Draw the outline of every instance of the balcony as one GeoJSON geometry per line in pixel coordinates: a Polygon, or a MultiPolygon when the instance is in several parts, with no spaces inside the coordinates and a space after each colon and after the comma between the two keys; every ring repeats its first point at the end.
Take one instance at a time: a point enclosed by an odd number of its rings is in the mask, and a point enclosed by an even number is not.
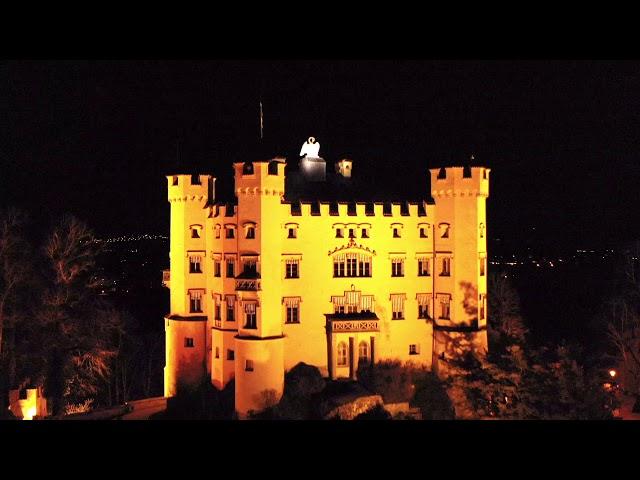
{"type": "Polygon", "coordinates": [[[256,279],[236,279],[236,283],[235,288],[236,291],[260,291],[260,281],[256,279]]]}
{"type": "Polygon", "coordinates": [[[169,288],[170,288],[170,270],[163,270],[162,283],[164,287],[169,288]]]}
{"type": "Polygon", "coordinates": [[[338,332],[379,332],[379,319],[375,313],[371,312],[359,312],[361,313],[341,314],[325,314],[326,318],[326,326],[329,332],[335,333],[338,332]]]}

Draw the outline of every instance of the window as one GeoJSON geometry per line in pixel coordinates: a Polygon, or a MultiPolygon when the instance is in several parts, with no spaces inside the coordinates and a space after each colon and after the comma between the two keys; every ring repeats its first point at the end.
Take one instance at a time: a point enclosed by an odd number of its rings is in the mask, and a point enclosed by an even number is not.
{"type": "Polygon", "coordinates": [[[249,329],[257,329],[256,306],[256,302],[249,302],[245,304],[245,323],[244,328],[249,329]]]}
{"type": "Polygon", "coordinates": [[[215,350],[215,357],[216,359],[220,358],[220,354],[219,347],[216,347],[215,350]]]}
{"type": "Polygon", "coordinates": [[[251,162],[245,162],[245,165],[244,163],[243,168],[242,175],[253,175],[254,173],[253,163],[251,162]]]}
{"type": "Polygon", "coordinates": [[[393,228],[393,238],[401,238],[400,231],[400,229],[398,228],[393,228]]]}
{"type": "Polygon", "coordinates": [[[343,233],[341,228],[337,228],[335,238],[343,238],[343,233]]]}
{"type": "Polygon", "coordinates": [[[427,293],[416,293],[416,298],[418,305],[418,319],[431,319],[430,312],[431,295],[427,293]]]}
{"type": "Polygon", "coordinates": [[[194,175],[191,175],[191,184],[194,185],[201,185],[200,176],[196,174],[192,174],[194,175]]]}
{"type": "Polygon", "coordinates": [[[246,232],[246,238],[249,239],[254,239],[255,237],[255,227],[251,226],[248,226],[246,232]]]}
{"type": "Polygon", "coordinates": [[[220,238],[220,232],[221,228],[220,225],[216,225],[214,229],[215,231],[215,238],[218,239],[220,238]]]}
{"type": "Polygon", "coordinates": [[[479,259],[479,264],[480,276],[485,276],[486,260],[484,257],[479,259]]]}
{"type": "Polygon", "coordinates": [[[245,258],[242,263],[243,267],[243,274],[247,275],[248,276],[256,276],[257,274],[257,259],[255,258],[245,258]]]}
{"type": "Polygon", "coordinates": [[[479,226],[479,236],[480,238],[484,238],[484,232],[485,228],[484,223],[480,223],[479,226]]]}
{"type": "Polygon", "coordinates": [[[355,229],[351,229],[353,228],[349,229],[349,238],[355,238],[355,229]]]}
{"type": "Polygon", "coordinates": [[[359,276],[364,277],[370,277],[371,275],[371,267],[370,258],[368,261],[361,258],[359,264],[359,276]]]}
{"type": "Polygon", "coordinates": [[[347,255],[346,263],[347,261],[346,276],[349,277],[353,277],[357,276],[357,259],[355,255],[347,255]]]}
{"type": "Polygon", "coordinates": [[[300,297],[284,297],[283,302],[285,309],[285,323],[287,324],[300,323],[300,297]]]}
{"type": "Polygon", "coordinates": [[[297,238],[297,233],[295,228],[288,228],[288,237],[286,238],[297,238]]]}
{"type": "Polygon", "coordinates": [[[201,256],[199,255],[189,255],[189,273],[202,273],[201,264],[201,256]]]}
{"type": "Polygon", "coordinates": [[[217,277],[221,277],[221,261],[219,260],[214,260],[214,276],[217,277]]]}
{"type": "Polygon", "coordinates": [[[288,306],[287,309],[287,316],[286,323],[299,323],[299,307],[297,306],[288,306]]]}
{"type": "Polygon", "coordinates": [[[235,321],[235,295],[227,295],[226,298],[226,320],[229,321],[235,321]]]}
{"type": "Polygon", "coordinates": [[[234,350],[228,349],[227,352],[227,360],[234,360],[234,350]]]}
{"type": "Polygon", "coordinates": [[[446,294],[438,294],[439,300],[440,308],[440,312],[439,319],[450,319],[450,303],[451,299],[450,295],[446,294]]]}
{"type": "Polygon", "coordinates": [[[221,320],[221,295],[216,293],[214,297],[215,301],[215,314],[214,319],[217,320],[221,320]]]}
{"type": "Polygon", "coordinates": [[[479,319],[484,321],[485,317],[486,295],[487,294],[480,294],[479,299],[479,319]]]}
{"type": "Polygon", "coordinates": [[[358,349],[359,355],[359,363],[368,363],[369,359],[369,352],[368,343],[364,341],[360,341],[358,349]]]}
{"type": "Polygon", "coordinates": [[[231,239],[235,238],[235,232],[233,227],[226,227],[226,237],[227,239],[231,239]]]}
{"type": "Polygon", "coordinates": [[[430,263],[428,258],[422,258],[418,259],[418,276],[430,276],[430,267],[429,263],[430,263]]]}
{"type": "Polygon", "coordinates": [[[442,270],[440,274],[440,276],[450,276],[451,270],[450,271],[451,263],[451,258],[447,257],[443,258],[442,259],[442,270]]]}
{"type": "Polygon", "coordinates": [[[443,238],[449,238],[450,225],[447,223],[440,223],[439,226],[440,237],[443,238]]]}
{"type": "Polygon", "coordinates": [[[178,184],[178,176],[173,176],[173,186],[177,186],[178,184]]]}
{"type": "Polygon", "coordinates": [[[227,265],[226,276],[228,278],[232,278],[235,276],[234,269],[234,263],[235,265],[234,259],[227,259],[226,264],[227,265]]]}
{"type": "Polygon", "coordinates": [[[371,256],[365,254],[351,253],[347,253],[334,256],[334,277],[371,277],[372,273],[371,262],[371,256]]]}
{"type": "Polygon", "coordinates": [[[200,228],[198,227],[192,227],[191,230],[191,238],[201,238],[199,232],[200,228]]]}
{"type": "Polygon", "coordinates": [[[185,337],[184,342],[185,349],[186,348],[193,348],[194,346],[194,340],[193,338],[185,337]]]}
{"type": "Polygon", "coordinates": [[[285,267],[286,269],[285,274],[285,278],[289,279],[294,278],[299,278],[299,259],[287,259],[285,267]]]}
{"type": "Polygon", "coordinates": [[[404,260],[402,259],[392,259],[392,277],[400,277],[404,276],[404,268],[403,270],[404,260]]]}
{"type": "Polygon", "coordinates": [[[202,291],[189,291],[190,303],[190,313],[202,313],[202,291]]]}
{"type": "Polygon", "coordinates": [[[409,347],[409,355],[417,355],[420,353],[419,344],[410,344],[409,347]]]}
{"type": "Polygon", "coordinates": [[[340,366],[346,366],[347,364],[347,347],[345,342],[340,342],[337,347],[337,365],[340,366]]]}
{"type": "Polygon", "coordinates": [[[421,319],[426,319],[430,318],[429,315],[428,308],[428,304],[424,305],[418,305],[418,318],[421,319]]]}
{"type": "Polygon", "coordinates": [[[368,233],[368,229],[366,228],[362,228],[361,233],[361,238],[369,238],[368,233]]]}
{"type": "Polygon", "coordinates": [[[428,238],[428,232],[426,227],[420,227],[419,232],[420,239],[421,238],[428,238]]]}
{"type": "Polygon", "coordinates": [[[254,365],[252,360],[248,360],[248,358],[245,362],[245,371],[249,371],[250,372],[254,371],[254,365]]]}
{"type": "Polygon", "coordinates": [[[390,298],[392,306],[392,319],[397,320],[404,319],[404,302],[406,295],[404,294],[391,294],[390,298]]]}

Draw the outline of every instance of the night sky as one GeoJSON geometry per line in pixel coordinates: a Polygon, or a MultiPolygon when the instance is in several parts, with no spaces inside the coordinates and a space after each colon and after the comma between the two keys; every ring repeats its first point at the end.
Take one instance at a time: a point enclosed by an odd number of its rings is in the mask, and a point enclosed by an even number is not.
{"type": "Polygon", "coordinates": [[[258,103],[262,95],[265,118],[265,142],[269,151],[284,154],[296,165],[301,144],[312,134],[321,143],[321,154],[330,164],[346,155],[354,160],[354,175],[367,168],[386,180],[384,189],[428,196],[428,168],[448,164],[463,165],[473,153],[477,164],[493,168],[489,203],[489,237],[510,246],[544,245],[551,249],[607,246],[640,237],[640,190],[640,62],[550,61],[155,61],[11,61],[0,64],[0,151],[2,204],[22,206],[43,222],[69,211],[83,219],[101,236],[129,233],[168,233],[169,213],[164,174],[199,171],[216,175],[223,195],[232,183],[231,161],[250,160],[259,136],[258,103]]]}

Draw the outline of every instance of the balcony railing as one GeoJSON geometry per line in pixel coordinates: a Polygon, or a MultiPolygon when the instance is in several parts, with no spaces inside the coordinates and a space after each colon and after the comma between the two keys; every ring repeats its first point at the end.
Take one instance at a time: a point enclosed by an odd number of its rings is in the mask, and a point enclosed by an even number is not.
{"type": "Polygon", "coordinates": [[[163,274],[162,281],[163,286],[170,288],[170,270],[163,270],[163,274]]]}
{"type": "Polygon", "coordinates": [[[238,291],[260,291],[260,281],[255,279],[236,279],[236,283],[235,290],[238,291]]]}
{"type": "Polygon", "coordinates": [[[333,319],[327,322],[331,332],[379,332],[379,323],[378,319],[333,319]]]}

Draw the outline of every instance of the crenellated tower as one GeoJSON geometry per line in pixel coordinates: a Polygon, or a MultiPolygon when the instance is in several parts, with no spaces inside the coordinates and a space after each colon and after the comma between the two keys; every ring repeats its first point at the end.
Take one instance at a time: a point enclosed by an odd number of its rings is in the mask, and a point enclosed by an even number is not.
{"type": "Polygon", "coordinates": [[[164,371],[164,396],[174,396],[183,388],[196,387],[206,375],[206,361],[208,341],[205,263],[206,257],[206,232],[205,225],[208,212],[207,207],[213,200],[213,187],[215,179],[208,175],[167,175],[168,187],[168,200],[171,206],[170,239],[170,277],[167,282],[170,289],[170,312],[165,318],[166,359],[164,371]]]}
{"type": "Polygon", "coordinates": [[[239,305],[238,329],[235,344],[235,397],[236,410],[241,418],[251,410],[259,411],[271,401],[280,400],[284,386],[284,339],[281,315],[282,303],[282,288],[281,281],[282,225],[281,214],[285,183],[285,161],[282,157],[267,161],[257,161],[234,164],[235,190],[238,202],[237,213],[238,228],[242,230],[238,236],[239,274],[236,278],[236,293],[239,305]]]}
{"type": "Polygon", "coordinates": [[[470,350],[483,354],[487,351],[487,293],[486,203],[489,193],[489,169],[482,167],[451,167],[431,170],[431,193],[436,205],[433,225],[434,251],[434,330],[433,367],[439,373],[444,375],[446,361],[470,350]]]}

